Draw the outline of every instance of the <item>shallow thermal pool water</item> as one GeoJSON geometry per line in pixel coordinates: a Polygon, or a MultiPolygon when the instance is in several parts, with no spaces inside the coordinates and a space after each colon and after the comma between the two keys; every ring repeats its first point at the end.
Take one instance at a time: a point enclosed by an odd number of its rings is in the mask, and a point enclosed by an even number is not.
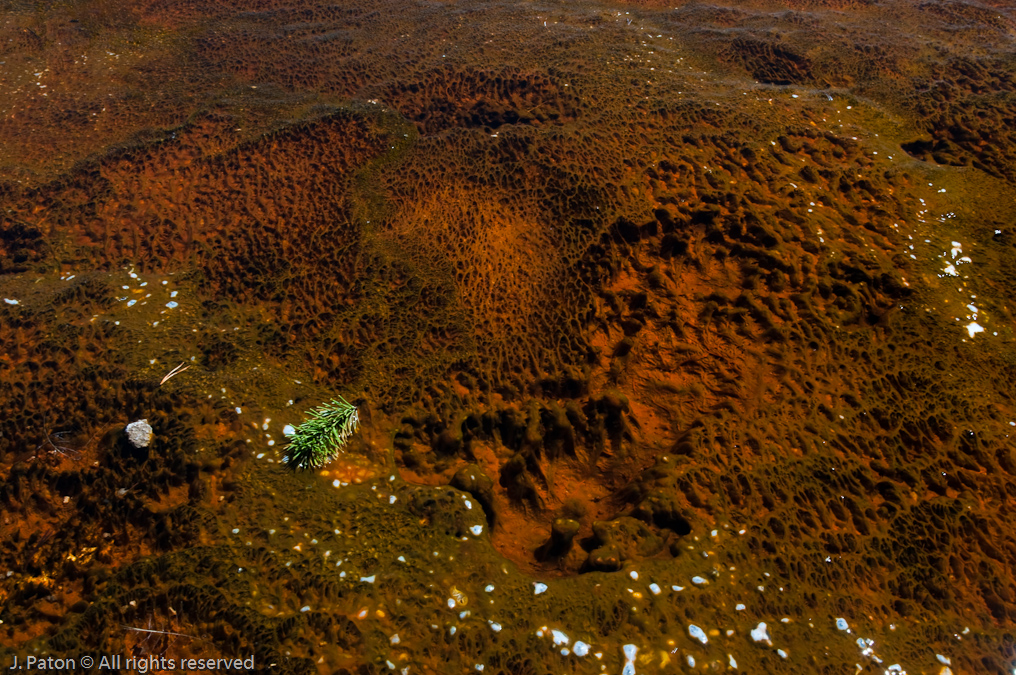
{"type": "Polygon", "coordinates": [[[1014,317],[1016,186],[1016,11],[1001,2],[564,3],[442,2],[84,2],[8,4],[0,31],[0,664],[74,671],[107,670],[202,670],[192,659],[222,659],[216,669],[265,672],[536,675],[570,673],[1016,673],[1014,317]],[[314,410],[341,397],[356,407],[356,432],[320,467],[293,469],[290,445],[314,410]],[[143,419],[152,432],[148,447],[134,447],[124,428],[143,419]]]}

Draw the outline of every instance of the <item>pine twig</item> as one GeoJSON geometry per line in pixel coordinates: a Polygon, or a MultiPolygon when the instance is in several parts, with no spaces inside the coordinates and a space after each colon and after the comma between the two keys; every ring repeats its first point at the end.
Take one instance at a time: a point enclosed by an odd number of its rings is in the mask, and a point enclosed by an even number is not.
{"type": "Polygon", "coordinates": [[[288,466],[297,469],[320,467],[334,459],[357,428],[359,422],[358,409],[340,396],[340,401],[334,400],[308,412],[310,417],[296,428],[287,447],[288,453],[284,460],[288,466]]]}

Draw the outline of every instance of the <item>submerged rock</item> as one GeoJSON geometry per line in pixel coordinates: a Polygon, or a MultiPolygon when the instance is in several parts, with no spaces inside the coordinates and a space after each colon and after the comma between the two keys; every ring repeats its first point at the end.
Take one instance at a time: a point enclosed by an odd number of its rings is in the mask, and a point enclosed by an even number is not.
{"type": "Polygon", "coordinates": [[[143,419],[128,424],[125,429],[128,440],[133,447],[139,449],[148,447],[151,441],[153,433],[152,427],[148,423],[147,419],[143,419]]]}

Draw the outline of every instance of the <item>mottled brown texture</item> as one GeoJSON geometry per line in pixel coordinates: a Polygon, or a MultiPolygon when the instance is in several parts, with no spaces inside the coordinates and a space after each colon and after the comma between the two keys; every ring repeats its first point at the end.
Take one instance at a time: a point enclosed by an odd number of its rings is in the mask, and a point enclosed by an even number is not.
{"type": "Polygon", "coordinates": [[[1014,338],[1016,148],[1012,9],[1004,3],[841,2],[528,6],[475,3],[92,2],[71,6],[11,4],[0,43],[0,299],[0,352],[0,659],[35,648],[57,655],[126,650],[175,656],[247,656],[271,672],[419,672],[539,673],[621,671],[624,643],[639,646],[638,672],[677,672],[693,654],[700,668],[746,672],[880,672],[897,661],[910,673],[940,673],[934,653],[951,655],[953,673],[1011,673],[1016,600],[1014,338]],[[284,471],[281,426],[338,393],[359,405],[363,426],[346,455],[316,474],[284,471]],[[143,417],[154,427],[151,449],[125,445],[123,425],[143,417]],[[605,654],[580,658],[551,644],[551,626],[605,654]],[[760,620],[769,623],[772,649],[748,637],[760,620]],[[712,632],[706,645],[688,634],[689,622],[712,632]],[[871,636],[882,666],[854,640],[871,636]],[[178,362],[191,367],[159,385],[178,362]]]}

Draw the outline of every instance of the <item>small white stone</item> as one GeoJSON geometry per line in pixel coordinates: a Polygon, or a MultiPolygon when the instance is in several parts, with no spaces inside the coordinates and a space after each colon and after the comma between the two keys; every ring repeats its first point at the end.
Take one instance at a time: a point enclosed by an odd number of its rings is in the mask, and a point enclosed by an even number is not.
{"type": "Polygon", "coordinates": [[[140,449],[149,446],[153,435],[153,431],[146,418],[128,424],[125,429],[128,441],[136,448],[140,449]]]}
{"type": "Polygon", "coordinates": [[[767,631],[767,626],[765,622],[760,622],[755,629],[752,629],[751,634],[752,639],[756,642],[765,642],[771,646],[772,644],[767,631]]]}

